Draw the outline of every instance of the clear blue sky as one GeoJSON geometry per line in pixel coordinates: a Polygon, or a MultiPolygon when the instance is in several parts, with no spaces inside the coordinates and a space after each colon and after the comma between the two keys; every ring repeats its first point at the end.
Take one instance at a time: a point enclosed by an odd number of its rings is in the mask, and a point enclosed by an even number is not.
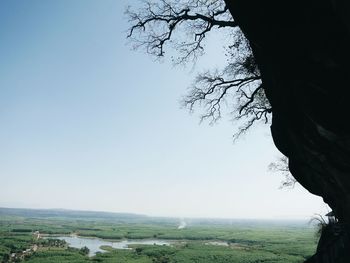
{"type": "MultiPolygon", "coordinates": [[[[193,79],[195,73],[189,68],[173,68],[169,61],[158,63],[144,53],[132,51],[125,38],[128,25],[123,13],[126,4],[137,5],[139,1],[91,0],[61,0],[57,1],[33,0],[1,0],[0,5],[0,175],[1,183],[0,206],[15,207],[82,209],[141,213],[150,215],[249,218],[307,218],[326,209],[320,198],[313,196],[299,186],[291,190],[278,190],[282,177],[267,172],[267,165],[279,155],[272,143],[267,126],[256,129],[234,145],[232,141],[232,134],[235,128],[228,118],[213,126],[205,124],[199,125],[198,116],[189,114],[179,106],[179,100],[193,79]]],[[[221,64],[224,60],[218,36],[213,36],[208,54],[197,63],[200,68],[212,67],[221,64]]]]}

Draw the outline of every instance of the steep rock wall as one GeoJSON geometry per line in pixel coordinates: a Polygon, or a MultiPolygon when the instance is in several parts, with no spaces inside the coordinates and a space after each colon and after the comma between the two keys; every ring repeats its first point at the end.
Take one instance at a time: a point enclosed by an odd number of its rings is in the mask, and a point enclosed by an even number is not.
{"type": "MultiPolygon", "coordinates": [[[[255,0],[225,0],[235,20],[239,25],[249,41],[261,72],[264,89],[273,109],[273,114],[271,130],[275,145],[285,155],[289,158],[289,168],[294,177],[310,192],[323,197],[324,201],[331,207],[344,230],[346,239],[350,232],[350,46],[350,3],[345,0],[309,0],[285,1],[271,0],[267,1],[255,0]]],[[[332,262],[330,261],[314,261],[318,262],[332,262]]]]}

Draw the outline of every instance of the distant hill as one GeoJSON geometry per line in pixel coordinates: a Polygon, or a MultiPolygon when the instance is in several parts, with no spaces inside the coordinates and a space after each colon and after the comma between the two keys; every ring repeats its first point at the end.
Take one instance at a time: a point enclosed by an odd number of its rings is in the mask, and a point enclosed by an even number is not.
{"type": "Polygon", "coordinates": [[[37,209],[15,208],[0,208],[0,216],[16,216],[28,218],[68,218],[75,219],[98,220],[115,220],[120,221],[118,220],[124,221],[145,220],[149,218],[148,216],[144,215],[135,214],[129,213],[119,213],[107,212],[85,211],[74,210],[58,209],[37,209]]]}
{"type": "Polygon", "coordinates": [[[247,226],[245,227],[258,226],[262,227],[265,226],[273,227],[294,226],[303,226],[307,225],[307,220],[273,220],[251,219],[230,219],[208,218],[186,218],[162,217],[153,217],[145,215],[129,213],[100,212],[96,211],[69,210],[67,209],[38,209],[16,208],[0,208],[0,218],[3,216],[14,216],[26,218],[51,219],[66,219],[75,220],[98,221],[103,221],[123,223],[154,224],[162,224],[179,225],[184,222],[188,226],[200,225],[203,226],[214,225],[218,226],[222,225],[247,226]]]}

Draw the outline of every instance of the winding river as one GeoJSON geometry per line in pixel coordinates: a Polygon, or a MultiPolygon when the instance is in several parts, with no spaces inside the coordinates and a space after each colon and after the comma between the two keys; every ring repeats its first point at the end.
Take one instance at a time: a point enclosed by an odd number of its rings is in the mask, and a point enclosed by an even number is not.
{"type": "Polygon", "coordinates": [[[53,238],[64,240],[68,243],[70,247],[78,248],[79,249],[85,246],[89,249],[89,256],[94,256],[98,252],[107,252],[99,247],[104,246],[109,246],[113,248],[120,249],[132,249],[128,247],[131,245],[164,245],[168,246],[171,245],[171,241],[161,240],[156,239],[134,240],[107,241],[102,239],[96,238],[92,238],[73,236],[61,236],[53,238]]]}

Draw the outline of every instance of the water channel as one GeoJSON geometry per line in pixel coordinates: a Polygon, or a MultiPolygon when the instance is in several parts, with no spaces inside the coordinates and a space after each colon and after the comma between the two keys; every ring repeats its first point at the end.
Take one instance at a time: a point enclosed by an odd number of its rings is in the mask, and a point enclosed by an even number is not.
{"type": "Polygon", "coordinates": [[[103,246],[109,246],[116,249],[131,249],[128,245],[164,245],[168,246],[171,245],[171,241],[154,239],[136,240],[127,240],[113,241],[109,241],[97,238],[92,238],[73,236],[61,236],[53,238],[57,239],[64,240],[68,243],[70,247],[78,248],[79,249],[85,246],[89,249],[89,256],[94,256],[98,252],[107,252],[99,247],[103,246]]]}

